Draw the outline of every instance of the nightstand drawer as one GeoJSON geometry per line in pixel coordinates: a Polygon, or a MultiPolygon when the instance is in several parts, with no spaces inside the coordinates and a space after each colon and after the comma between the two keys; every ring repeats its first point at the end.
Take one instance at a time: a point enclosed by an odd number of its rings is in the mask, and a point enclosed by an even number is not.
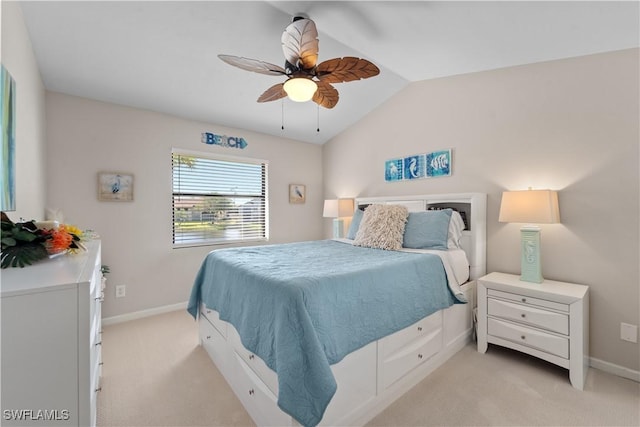
{"type": "Polygon", "coordinates": [[[506,319],[559,333],[565,335],[569,335],[569,319],[567,314],[558,313],[525,305],[489,298],[488,299],[488,316],[500,317],[506,319]]]}
{"type": "Polygon", "coordinates": [[[539,306],[539,307],[548,308],[556,310],[565,312],[569,313],[569,307],[568,305],[556,302],[527,296],[510,293],[492,289],[488,289],[487,295],[491,297],[496,297],[509,300],[523,304],[539,306]]]}
{"type": "Polygon", "coordinates": [[[565,338],[524,326],[518,325],[505,321],[489,318],[487,324],[487,334],[493,336],[505,339],[523,345],[543,351],[567,359],[569,358],[569,339],[565,338]]]}

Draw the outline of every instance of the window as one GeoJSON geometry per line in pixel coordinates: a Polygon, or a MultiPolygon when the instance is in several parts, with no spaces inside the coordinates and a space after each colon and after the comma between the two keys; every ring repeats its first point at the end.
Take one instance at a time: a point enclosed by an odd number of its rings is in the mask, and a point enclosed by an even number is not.
{"type": "Polygon", "coordinates": [[[268,240],[267,162],[252,159],[174,151],[172,156],[173,202],[173,241],[174,247],[238,242],[268,240]]]}

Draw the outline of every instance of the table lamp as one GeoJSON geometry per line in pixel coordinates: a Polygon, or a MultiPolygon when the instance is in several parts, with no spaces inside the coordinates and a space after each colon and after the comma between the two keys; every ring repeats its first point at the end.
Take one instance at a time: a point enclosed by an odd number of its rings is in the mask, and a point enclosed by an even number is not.
{"type": "Polygon", "coordinates": [[[334,218],[333,223],[333,238],[342,238],[344,235],[344,217],[352,217],[354,212],[354,204],[353,199],[332,199],[324,201],[323,217],[327,217],[334,218]]]}
{"type": "Polygon", "coordinates": [[[527,224],[521,227],[521,275],[520,280],[528,282],[543,283],[540,253],[540,228],[534,224],[551,223],[560,223],[560,218],[557,192],[549,190],[534,190],[530,189],[522,191],[507,191],[502,193],[502,197],[499,216],[499,222],[510,222],[527,224]]]}

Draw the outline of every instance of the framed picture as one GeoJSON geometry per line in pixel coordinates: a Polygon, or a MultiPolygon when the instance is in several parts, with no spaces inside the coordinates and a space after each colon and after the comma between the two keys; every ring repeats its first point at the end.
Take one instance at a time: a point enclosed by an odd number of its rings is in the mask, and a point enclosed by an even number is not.
{"type": "Polygon", "coordinates": [[[449,149],[447,150],[443,150],[430,153],[426,154],[426,177],[434,177],[451,176],[451,150],[449,149]]]}
{"type": "Polygon", "coordinates": [[[289,202],[296,204],[301,204],[305,203],[306,198],[306,194],[305,185],[295,184],[289,184],[289,202]]]}
{"type": "Polygon", "coordinates": [[[2,152],[1,157],[2,166],[0,173],[0,210],[5,211],[15,211],[16,207],[15,196],[16,191],[15,180],[15,148],[16,126],[16,83],[4,66],[1,66],[0,77],[1,81],[0,104],[0,109],[1,123],[0,127],[2,152]]]}
{"type": "Polygon", "coordinates": [[[133,186],[134,178],[132,174],[115,172],[98,172],[98,200],[105,201],[133,201],[133,186]]]}

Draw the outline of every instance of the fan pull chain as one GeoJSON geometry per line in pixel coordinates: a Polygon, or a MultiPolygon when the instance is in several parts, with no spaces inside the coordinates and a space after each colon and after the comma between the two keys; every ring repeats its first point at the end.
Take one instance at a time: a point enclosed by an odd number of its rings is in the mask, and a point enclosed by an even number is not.
{"type": "Polygon", "coordinates": [[[284,130],[284,98],[281,103],[281,129],[284,130]]]}
{"type": "Polygon", "coordinates": [[[317,104],[317,130],[318,134],[320,132],[319,125],[319,104],[317,104]]]}

